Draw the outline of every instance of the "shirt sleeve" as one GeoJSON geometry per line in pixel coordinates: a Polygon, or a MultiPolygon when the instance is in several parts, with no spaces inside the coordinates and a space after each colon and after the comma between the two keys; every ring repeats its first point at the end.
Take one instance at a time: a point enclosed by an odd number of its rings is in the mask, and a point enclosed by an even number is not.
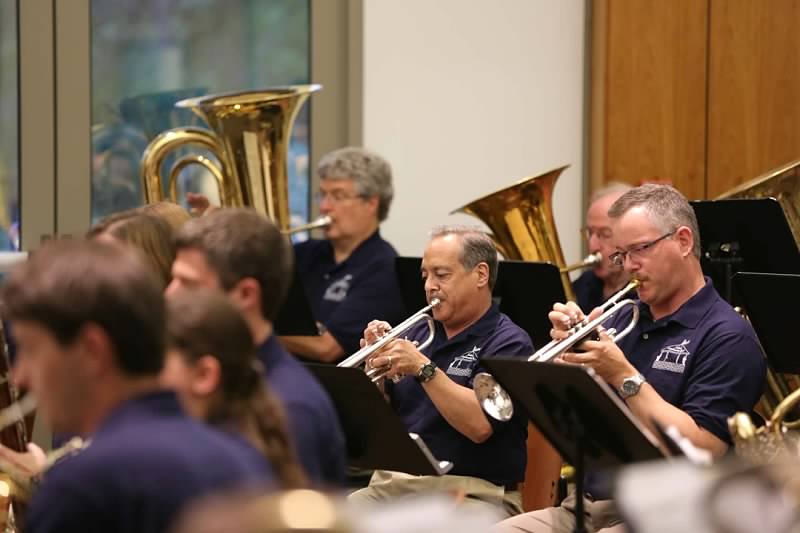
{"type": "Polygon", "coordinates": [[[752,336],[734,332],[722,334],[704,347],[703,355],[697,359],[696,365],[687,384],[681,409],[691,416],[698,425],[728,444],[732,443],[726,420],[737,411],[750,413],[762,394],[766,375],[766,360],[759,344],[752,336]]]}
{"type": "Polygon", "coordinates": [[[373,320],[384,320],[394,325],[403,320],[404,308],[394,268],[394,257],[391,262],[376,263],[375,268],[359,279],[350,287],[347,296],[332,315],[323,324],[343,349],[345,358],[359,349],[359,343],[366,325],[373,320]]]}

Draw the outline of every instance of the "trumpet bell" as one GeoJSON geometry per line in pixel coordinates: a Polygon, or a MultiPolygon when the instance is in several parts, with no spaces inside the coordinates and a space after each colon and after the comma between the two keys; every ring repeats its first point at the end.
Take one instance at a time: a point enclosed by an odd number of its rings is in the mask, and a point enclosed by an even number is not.
{"type": "Polygon", "coordinates": [[[499,421],[508,421],[513,417],[514,409],[512,400],[509,395],[489,373],[478,373],[473,380],[473,388],[480,404],[486,414],[499,421]]]}

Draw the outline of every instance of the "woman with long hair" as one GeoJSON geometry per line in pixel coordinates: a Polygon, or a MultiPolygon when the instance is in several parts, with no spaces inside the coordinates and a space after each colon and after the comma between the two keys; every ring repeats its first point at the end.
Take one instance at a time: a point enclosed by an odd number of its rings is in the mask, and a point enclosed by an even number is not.
{"type": "Polygon", "coordinates": [[[265,382],[261,365],[255,355],[254,343],[247,324],[233,305],[224,295],[212,290],[199,288],[177,292],[168,299],[167,352],[161,383],[175,390],[188,413],[222,429],[239,434],[267,457],[284,488],[295,488],[307,485],[307,478],[297,460],[288,434],[284,411],[277,398],[270,393],[265,382]]]}

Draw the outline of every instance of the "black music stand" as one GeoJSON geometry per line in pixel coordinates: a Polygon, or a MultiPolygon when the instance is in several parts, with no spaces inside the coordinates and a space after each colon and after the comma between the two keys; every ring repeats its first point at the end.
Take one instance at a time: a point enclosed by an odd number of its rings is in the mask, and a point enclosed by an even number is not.
{"type": "Polygon", "coordinates": [[[711,277],[723,298],[733,305],[738,296],[732,291],[731,278],[738,271],[785,273],[800,273],[800,254],[785,215],[779,203],[773,198],[756,199],[738,199],[690,202],[696,212],[701,238],[701,261],[704,273],[711,277]]]}
{"type": "Polygon", "coordinates": [[[436,459],[418,435],[409,432],[378,389],[362,370],[307,362],[306,367],[314,374],[332,398],[346,437],[348,466],[364,469],[379,469],[392,470],[417,475],[443,475],[453,467],[452,463],[436,459]]]}
{"type": "Polygon", "coordinates": [[[583,485],[586,469],[599,470],[635,462],[660,459],[667,455],[654,436],[639,422],[613,390],[589,368],[563,364],[528,362],[524,360],[486,357],[480,361],[515,401],[516,405],[523,407],[532,422],[548,441],[576,469],[576,532],[584,532],[583,499],[583,485]]]}
{"type": "MultiPolygon", "coordinates": [[[[541,346],[551,341],[549,333],[552,326],[547,317],[554,303],[566,301],[558,267],[548,263],[517,261],[499,261],[498,276],[493,292],[493,299],[498,302],[500,311],[509,316],[512,321],[529,334],[535,346],[541,346]]],[[[421,257],[397,257],[396,262],[398,281],[408,316],[426,306],[424,283],[420,276],[421,257]]]]}
{"type": "Polygon", "coordinates": [[[733,283],[737,293],[747,311],[749,319],[760,341],[772,369],[779,373],[800,374],[800,359],[798,355],[793,333],[797,325],[797,318],[793,311],[794,303],[800,300],[800,275],[764,273],[740,272],[733,277],[733,283]]]}
{"type": "Polygon", "coordinates": [[[291,335],[314,336],[319,335],[319,331],[310,305],[304,288],[296,271],[293,276],[291,285],[285,301],[280,310],[274,324],[274,328],[277,335],[291,335]]]}

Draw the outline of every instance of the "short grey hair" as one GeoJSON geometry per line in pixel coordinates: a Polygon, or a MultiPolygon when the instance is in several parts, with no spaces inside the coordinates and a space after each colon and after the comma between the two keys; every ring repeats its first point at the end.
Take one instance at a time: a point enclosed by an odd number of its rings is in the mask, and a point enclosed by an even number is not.
{"type": "Polygon", "coordinates": [[[686,226],[691,230],[694,240],[692,253],[699,259],[701,255],[701,246],[699,228],[695,213],[685,196],[672,186],[657,184],[646,184],[630,190],[613,203],[608,212],[610,219],[619,218],[635,207],[642,207],[648,214],[653,224],[665,233],[676,230],[679,226],[686,226]]]}
{"type": "Polygon", "coordinates": [[[357,189],[359,196],[366,198],[377,196],[379,200],[378,211],[378,220],[382,221],[387,218],[393,197],[392,173],[390,164],[382,157],[376,153],[362,147],[345,147],[330,152],[322,157],[317,168],[318,174],[321,180],[332,179],[352,179],[357,189]]]}
{"type": "Polygon", "coordinates": [[[462,225],[444,225],[434,227],[430,233],[430,240],[451,235],[459,235],[462,246],[460,261],[465,270],[471,271],[482,261],[488,265],[489,273],[488,279],[489,289],[493,290],[496,283],[498,270],[498,256],[496,247],[489,235],[479,227],[462,225]]]}
{"type": "Polygon", "coordinates": [[[612,181],[597,189],[590,195],[588,204],[591,205],[598,200],[612,194],[623,194],[632,189],[634,187],[629,184],[616,181],[612,181]]]}

